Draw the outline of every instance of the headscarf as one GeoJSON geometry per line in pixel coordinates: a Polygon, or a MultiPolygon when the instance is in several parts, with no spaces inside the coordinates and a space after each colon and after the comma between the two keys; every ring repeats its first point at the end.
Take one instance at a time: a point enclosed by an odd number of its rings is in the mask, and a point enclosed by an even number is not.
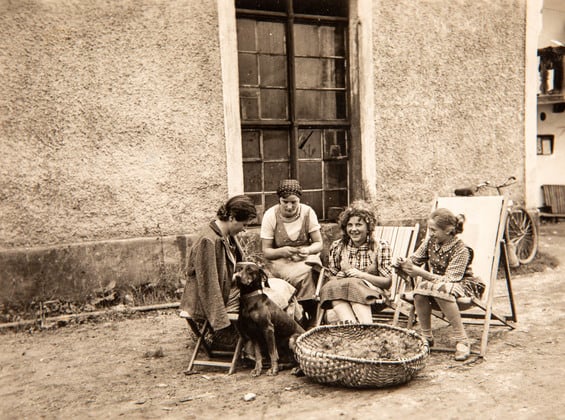
{"type": "Polygon", "coordinates": [[[301,198],[302,192],[302,188],[298,180],[292,179],[285,179],[280,181],[279,186],[277,190],[277,195],[281,198],[285,198],[291,195],[295,195],[301,198]]]}

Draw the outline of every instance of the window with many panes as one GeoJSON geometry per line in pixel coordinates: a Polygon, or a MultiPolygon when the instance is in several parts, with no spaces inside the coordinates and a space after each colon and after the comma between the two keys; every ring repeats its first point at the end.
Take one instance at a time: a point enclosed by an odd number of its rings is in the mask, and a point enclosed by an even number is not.
{"type": "Polygon", "coordinates": [[[349,201],[350,141],[350,124],[348,100],[348,56],[347,51],[348,13],[346,0],[236,0],[240,106],[242,138],[242,150],[245,193],[253,198],[256,204],[266,209],[277,203],[276,189],[280,179],[297,178],[303,187],[302,202],[312,206],[321,220],[327,219],[331,208],[345,207],[349,201]]]}

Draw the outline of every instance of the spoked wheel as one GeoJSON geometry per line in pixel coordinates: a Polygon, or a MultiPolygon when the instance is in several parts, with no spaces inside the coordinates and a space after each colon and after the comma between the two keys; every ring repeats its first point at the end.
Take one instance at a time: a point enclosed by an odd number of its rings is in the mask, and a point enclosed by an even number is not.
{"type": "Polygon", "coordinates": [[[533,218],[527,210],[521,207],[514,207],[508,215],[506,230],[508,236],[508,240],[515,246],[516,254],[520,264],[529,264],[534,258],[538,249],[538,232],[533,218]]]}

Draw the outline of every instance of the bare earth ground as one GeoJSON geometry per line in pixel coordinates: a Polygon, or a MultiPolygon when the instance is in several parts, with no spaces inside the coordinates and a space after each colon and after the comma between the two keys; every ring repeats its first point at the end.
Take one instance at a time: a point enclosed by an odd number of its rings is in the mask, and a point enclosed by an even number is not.
{"type": "MultiPolygon", "coordinates": [[[[332,418],[346,419],[377,418],[388,419],[419,418],[464,419],[565,419],[565,362],[565,287],[565,223],[542,225],[541,250],[560,258],[558,269],[512,278],[519,322],[513,331],[498,327],[491,331],[487,356],[484,360],[474,357],[464,364],[453,361],[451,353],[432,353],[426,368],[408,384],[386,389],[359,390],[322,386],[284,371],[275,377],[250,378],[248,369],[242,369],[230,376],[212,369],[190,376],[183,375],[192,343],[187,334],[187,326],[174,311],[155,312],[141,316],[117,317],[96,323],[76,324],[50,331],[7,333],[0,335],[0,415],[1,419],[44,418],[95,418],[170,419],[213,418],[246,419],[299,417],[303,419],[332,418]],[[254,400],[246,402],[242,397],[247,393],[257,394],[254,400]],[[160,348],[164,357],[147,357],[160,348]]],[[[507,314],[507,301],[502,289],[496,296],[495,307],[507,314]]],[[[480,328],[474,326],[468,328],[472,337],[480,337],[480,328]]],[[[444,341],[449,329],[442,326],[439,335],[444,341]]]]}

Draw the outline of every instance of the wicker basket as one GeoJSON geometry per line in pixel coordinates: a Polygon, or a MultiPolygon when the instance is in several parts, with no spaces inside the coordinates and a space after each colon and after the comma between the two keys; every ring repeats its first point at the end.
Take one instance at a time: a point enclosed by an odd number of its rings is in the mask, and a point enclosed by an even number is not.
{"type": "Polygon", "coordinates": [[[429,348],[426,340],[412,330],[383,324],[351,324],[347,325],[328,325],[317,327],[301,335],[296,341],[295,354],[301,368],[306,376],[319,383],[357,388],[382,387],[397,385],[407,382],[419,371],[424,368],[429,354],[429,348]],[[418,349],[418,354],[396,360],[378,359],[364,359],[331,354],[331,350],[323,350],[323,345],[327,347],[328,339],[334,339],[338,337],[345,340],[353,346],[357,342],[366,341],[368,336],[378,339],[402,340],[412,347],[418,349]]]}

